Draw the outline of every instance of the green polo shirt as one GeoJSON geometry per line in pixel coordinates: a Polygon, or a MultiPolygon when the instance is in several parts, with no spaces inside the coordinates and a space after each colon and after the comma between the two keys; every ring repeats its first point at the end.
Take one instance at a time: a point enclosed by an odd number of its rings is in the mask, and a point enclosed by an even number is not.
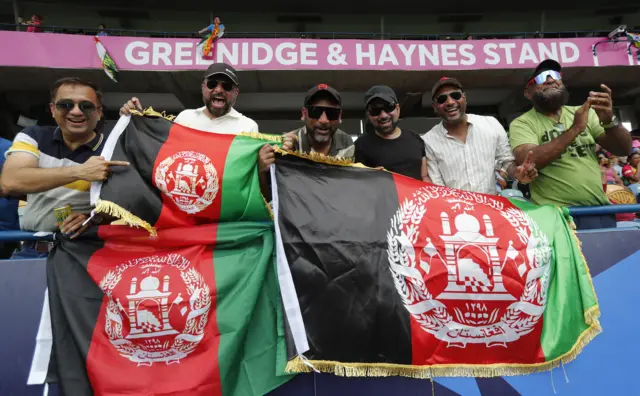
{"type": "MultiPolygon", "coordinates": [[[[596,139],[605,132],[594,110],[590,110],[586,129],[579,135],[575,139],[560,157],[542,169],[538,170],[539,175],[530,185],[531,198],[534,203],[540,205],[549,204],[557,206],[577,206],[608,205],[609,201],[603,191],[601,173],[595,150],[596,139]]],[[[550,118],[539,113],[533,109],[517,118],[510,124],[509,133],[511,147],[515,149],[520,145],[527,144],[543,145],[558,137],[573,125],[574,115],[579,106],[563,106],[559,124],[550,118]]]]}

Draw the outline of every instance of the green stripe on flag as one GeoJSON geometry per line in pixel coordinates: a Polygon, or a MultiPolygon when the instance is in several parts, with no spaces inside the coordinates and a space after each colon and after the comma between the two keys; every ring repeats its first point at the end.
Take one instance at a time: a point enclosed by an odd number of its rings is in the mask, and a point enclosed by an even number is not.
{"type": "Polygon", "coordinates": [[[556,264],[551,266],[550,280],[547,292],[547,303],[543,318],[543,329],[541,337],[541,345],[546,361],[562,358],[563,362],[572,360],[585,344],[601,331],[596,319],[598,307],[597,300],[586,262],[580,251],[578,239],[572,233],[562,210],[552,206],[538,206],[518,200],[513,200],[512,203],[528,213],[554,243],[552,247],[554,252],[552,259],[556,264]],[[580,290],[581,294],[567,293],[566,289],[573,290],[580,290]]]}
{"type": "Polygon", "coordinates": [[[245,136],[237,136],[233,141],[227,155],[221,189],[222,193],[222,205],[220,217],[221,221],[227,221],[231,218],[235,221],[253,221],[270,220],[270,215],[260,191],[257,168],[256,164],[258,152],[264,144],[275,144],[267,141],[245,136]]]}

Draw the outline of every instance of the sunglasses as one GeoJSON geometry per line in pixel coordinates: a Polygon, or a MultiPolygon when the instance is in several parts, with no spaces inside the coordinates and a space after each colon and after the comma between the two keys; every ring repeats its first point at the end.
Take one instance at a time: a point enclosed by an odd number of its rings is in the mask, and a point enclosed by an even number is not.
{"type": "Polygon", "coordinates": [[[218,80],[209,79],[206,83],[207,88],[211,90],[215,89],[218,85],[221,85],[224,90],[228,92],[232,90],[233,88],[233,83],[229,81],[223,80],[218,80]]]}
{"type": "Polygon", "coordinates": [[[381,104],[377,105],[369,106],[367,110],[370,116],[376,117],[380,115],[382,111],[389,113],[393,112],[396,108],[396,104],[388,103],[384,103],[386,104],[381,104]]]}
{"type": "Polygon", "coordinates": [[[559,72],[554,70],[547,70],[542,72],[541,72],[528,82],[527,87],[531,85],[535,82],[538,85],[544,84],[547,80],[549,76],[550,77],[554,80],[561,80],[563,75],[559,72]]]}
{"type": "Polygon", "coordinates": [[[448,99],[450,96],[453,100],[457,101],[461,99],[463,95],[462,92],[458,91],[454,91],[447,94],[443,94],[439,95],[435,98],[435,101],[439,104],[444,104],[448,99]]]}
{"type": "Polygon", "coordinates": [[[332,107],[316,106],[306,106],[308,116],[314,119],[319,119],[323,113],[326,115],[327,119],[331,121],[335,121],[339,119],[341,111],[341,109],[332,107]]]}
{"type": "MultiPolygon", "coordinates": [[[[69,112],[75,108],[76,104],[73,100],[69,99],[62,99],[55,103],[55,106],[58,111],[65,112],[69,112]]],[[[93,103],[89,101],[81,101],[77,103],[78,108],[86,115],[91,114],[97,109],[97,106],[93,103]]]]}

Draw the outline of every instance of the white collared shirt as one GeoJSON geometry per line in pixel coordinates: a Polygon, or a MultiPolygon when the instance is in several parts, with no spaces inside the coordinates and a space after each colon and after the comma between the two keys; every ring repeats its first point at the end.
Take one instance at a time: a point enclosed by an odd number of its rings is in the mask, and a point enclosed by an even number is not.
{"type": "Polygon", "coordinates": [[[207,116],[205,112],[205,107],[200,108],[184,110],[175,118],[174,122],[181,125],[194,129],[209,132],[224,134],[238,134],[242,132],[258,132],[258,126],[256,122],[240,113],[233,108],[225,115],[212,119],[207,116]]]}
{"type": "Polygon", "coordinates": [[[448,134],[441,121],[422,137],[425,142],[429,176],[434,184],[443,185],[453,188],[469,191],[488,194],[497,194],[496,187],[495,169],[502,169],[506,171],[514,159],[506,131],[495,117],[466,114],[469,125],[466,144],[448,134]]]}

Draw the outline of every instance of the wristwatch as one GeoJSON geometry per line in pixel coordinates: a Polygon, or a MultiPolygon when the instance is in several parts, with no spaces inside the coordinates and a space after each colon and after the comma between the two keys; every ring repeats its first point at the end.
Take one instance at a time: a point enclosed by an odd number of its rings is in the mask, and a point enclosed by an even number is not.
{"type": "Polygon", "coordinates": [[[616,116],[614,115],[611,120],[610,123],[606,124],[602,124],[601,122],[601,126],[605,129],[610,129],[619,125],[620,125],[620,122],[616,116]]]}

